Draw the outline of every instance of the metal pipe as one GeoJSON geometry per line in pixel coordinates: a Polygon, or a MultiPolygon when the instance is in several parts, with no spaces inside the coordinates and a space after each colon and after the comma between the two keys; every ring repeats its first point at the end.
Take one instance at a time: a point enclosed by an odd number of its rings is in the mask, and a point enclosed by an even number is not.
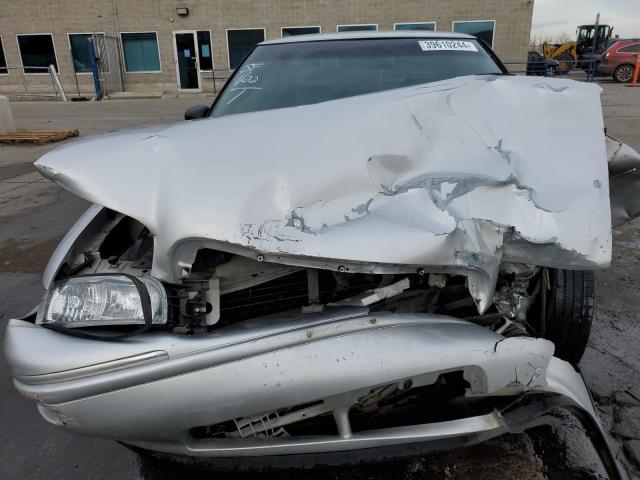
{"type": "MultiPolygon", "coordinates": [[[[54,84],[54,90],[55,90],[59,90],[62,100],[62,101],[67,102],[68,100],[64,91],[57,72],[55,66],[53,65],[49,65],[49,72],[51,76],[53,84],[54,84]]],[[[57,95],[57,91],[56,91],[56,95],[57,95]]]]}
{"type": "Polygon", "coordinates": [[[21,78],[23,85],[25,94],[26,93],[28,93],[27,84],[26,82],[24,68],[22,68],[18,70],[20,70],[21,78]]]}
{"type": "Polygon", "coordinates": [[[96,51],[94,43],[94,37],[88,39],[92,71],[92,72],[96,94],[95,98],[97,101],[101,101],[104,93],[102,85],[99,74],[96,57],[96,51]]]}
{"type": "Polygon", "coordinates": [[[590,77],[588,74],[588,81],[593,81],[595,75],[596,63],[595,59],[595,55],[598,39],[599,22],[600,18],[600,12],[596,16],[593,42],[591,54],[591,60],[590,58],[591,64],[589,69],[590,77]]]}

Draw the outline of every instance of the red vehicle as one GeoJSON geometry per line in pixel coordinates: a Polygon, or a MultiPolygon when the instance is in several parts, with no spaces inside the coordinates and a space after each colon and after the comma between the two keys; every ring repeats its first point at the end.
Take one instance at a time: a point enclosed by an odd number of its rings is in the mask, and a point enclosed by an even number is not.
{"type": "Polygon", "coordinates": [[[611,45],[603,54],[601,63],[598,68],[598,72],[605,75],[612,75],[613,79],[621,83],[626,83],[631,81],[633,74],[637,58],[640,53],[640,39],[629,39],[627,40],[620,40],[611,45]]]}

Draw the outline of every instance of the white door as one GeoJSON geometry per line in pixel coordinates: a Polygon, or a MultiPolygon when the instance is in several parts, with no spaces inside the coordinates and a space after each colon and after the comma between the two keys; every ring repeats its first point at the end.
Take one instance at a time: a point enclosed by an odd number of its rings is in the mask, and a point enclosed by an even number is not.
{"type": "Polygon", "coordinates": [[[178,89],[181,91],[201,91],[201,84],[197,46],[197,39],[195,31],[177,31],[173,33],[176,70],[178,83],[178,89]]]}

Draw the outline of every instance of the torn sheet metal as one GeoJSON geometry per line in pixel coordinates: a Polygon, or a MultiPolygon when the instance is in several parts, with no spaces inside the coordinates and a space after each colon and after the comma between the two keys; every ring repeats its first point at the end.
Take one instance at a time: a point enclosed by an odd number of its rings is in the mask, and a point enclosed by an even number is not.
{"type": "Polygon", "coordinates": [[[277,263],[354,272],[409,272],[424,267],[430,270],[468,274],[470,289],[481,311],[490,304],[500,263],[508,261],[562,268],[589,269],[608,266],[612,252],[607,163],[598,86],[569,80],[500,76],[470,76],[300,107],[250,113],[106,135],[66,145],[45,155],[35,164],[41,173],[78,195],[137,219],[155,234],[153,276],[175,282],[204,246],[277,263]]]}
{"type": "Polygon", "coordinates": [[[640,188],[640,154],[630,147],[619,140],[611,137],[606,137],[606,145],[610,175],[610,195],[612,222],[613,226],[618,226],[640,216],[640,197],[637,192],[640,188]]]}
{"type": "Polygon", "coordinates": [[[549,340],[521,337],[505,338],[481,326],[446,316],[403,314],[357,315],[344,309],[331,309],[322,313],[263,318],[261,328],[256,331],[254,321],[238,324],[217,335],[190,338],[162,333],[142,336],[135,342],[105,342],[99,350],[85,340],[16,320],[11,320],[4,351],[13,367],[17,389],[70,418],[77,418],[77,425],[64,425],[78,432],[120,439],[162,439],[166,441],[184,439],[184,432],[198,425],[212,425],[227,420],[309,403],[351,392],[411,379],[432,385],[442,372],[461,371],[469,386],[467,394],[471,396],[510,395],[546,386],[546,371],[555,349],[549,340]],[[97,368],[96,359],[133,359],[148,351],[162,352],[169,357],[100,375],[86,376],[86,367],[97,368]],[[44,351],[57,353],[48,364],[26,355],[33,345],[46,345],[44,351]],[[216,408],[200,408],[204,397],[216,408]],[[212,381],[225,387],[211,390],[212,381]],[[60,365],[76,365],[62,370],[60,365]]]}

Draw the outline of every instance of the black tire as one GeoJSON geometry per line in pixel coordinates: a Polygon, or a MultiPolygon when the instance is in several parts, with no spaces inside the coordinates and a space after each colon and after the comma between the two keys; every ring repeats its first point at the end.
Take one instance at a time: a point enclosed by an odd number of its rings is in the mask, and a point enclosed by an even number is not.
{"type": "Polygon", "coordinates": [[[629,64],[622,64],[617,67],[613,74],[613,79],[619,83],[629,83],[632,79],[634,70],[634,66],[629,64]]]}
{"type": "Polygon", "coordinates": [[[582,357],[588,343],[594,314],[594,277],[592,271],[579,271],[548,269],[549,285],[545,311],[545,327],[543,337],[555,343],[555,356],[577,365],[582,357]]]}
{"type": "Polygon", "coordinates": [[[558,69],[558,73],[561,75],[565,75],[571,72],[575,67],[576,63],[573,57],[569,54],[563,53],[554,58],[559,62],[558,69]]]}

